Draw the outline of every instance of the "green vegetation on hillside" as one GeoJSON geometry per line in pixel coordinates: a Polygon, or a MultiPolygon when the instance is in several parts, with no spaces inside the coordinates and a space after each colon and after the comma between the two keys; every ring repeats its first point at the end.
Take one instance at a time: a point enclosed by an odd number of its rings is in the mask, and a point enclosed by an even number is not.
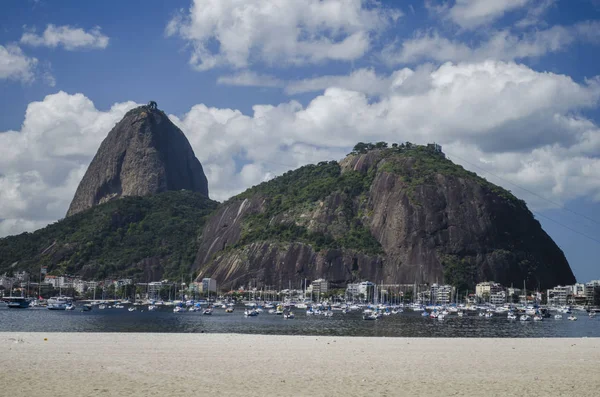
{"type": "Polygon", "coordinates": [[[126,197],[106,203],[59,221],[35,232],[0,239],[0,274],[9,271],[25,270],[35,275],[39,273],[40,266],[48,266],[49,274],[84,274],[87,278],[98,279],[106,277],[134,277],[143,271],[134,264],[148,258],[158,258],[163,267],[165,277],[180,277],[188,273],[199,245],[198,239],[206,218],[216,207],[217,203],[200,194],[187,191],[173,191],[145,197],[126,197]]]}
{"type": "Polygon", "coordinates": [[[386,142],[370,143],[361,143],[356,144],[351,154],[362,154],[372,150],[381,150],[381,155],[385,160],[378,170],[396,174],[401,177],[411,190],[419,186],[436,183],[435,179],[437,175],[449,176],[471,180],[476,182],[490,192],[504,199],[512,205],[526,207],[525,202],[517,198],[509,191],[492,183],[446,158],[444,154],[436,151],[434,145],[421,146],[410,143],[394,144],[389,148],[386,142]]]}
{"type": "Polygon", "coordinates": [[[381,246],[356,216],[354,199],[360,195],[368,192],[376,171],[365,173],[351,171],[342,174],[339,164],[333,161],[312,165],[308,165],[286,173],[279,177],[251,188],[233,199],[243,199],[258,195],[268,198],[266,210],[262,213],[246,217],[244,221],[244,230],[238,246],[249,244],[253,242],[275,240],[289,242],[299,241],[312,245],[315,250],[344,248],[353,249],[365,253],[378,254],[382,253],[381,246]],[[309,231],[305,226],[300,226],[293,222],[272,222],[273,217],[324,199],[335,193],[339,193],[343,199],[342,209],[348,226],[344,234],[335,238],[327,233],[309,231]]]}
{"type": "Polygon", "coordinates": [[[408,142],[389,146],[387,142],[367,143],[359,142],[349,155],[359,155],[374,151],[379,152],[379,162],[367,172],[349,171],[342,173],[339,163],[332,161],[305,166],[253,187],[230,200],[246,199],[257,195],[266,198],[266,208],[264,212],[246,217],[244,221],[242,237],[236,246],[240,246],[260,241],[303,242],[312,245],[315,250],[338,248],[354,249],[368,254],[379,254],[383,252],[380,245],[363,224],[359,212],[361,198],[366,198],[377,172],[388,172],[399,176],[407,186],[409,197],[413,195],[414,189],[422,185],[435,184],[438,175],[474,180],[490,192],[503,198],[513,205],[526,205],[509,192],[493,184],[447,159],[434,145],[420,146],[408,142]],[[311,231],[296,221],[295,216],[306,211],[312,203],[325,200],[334,194],[340,194],[343,199],[343,203],[340,208],[346,218],[347,230],[341,235],[334,236],[320,232],[311,231]]]}

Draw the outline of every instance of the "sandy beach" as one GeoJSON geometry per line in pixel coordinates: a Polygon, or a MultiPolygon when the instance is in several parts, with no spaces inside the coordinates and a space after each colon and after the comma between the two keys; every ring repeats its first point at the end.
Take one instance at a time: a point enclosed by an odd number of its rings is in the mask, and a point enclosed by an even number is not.
{"type": "Polygon", "coordinates": [[[531,395],[559,396],[592,395],[600,390],[600,339],[463,339],[387,338],[211,334],[71,333],[0,333],[0,395],[9,396],[59,395],[64,396],[182,396],[201,394],[251,396],[322,396],[343,395],[347,396],[504,395],[526,396],[531,395]]]}

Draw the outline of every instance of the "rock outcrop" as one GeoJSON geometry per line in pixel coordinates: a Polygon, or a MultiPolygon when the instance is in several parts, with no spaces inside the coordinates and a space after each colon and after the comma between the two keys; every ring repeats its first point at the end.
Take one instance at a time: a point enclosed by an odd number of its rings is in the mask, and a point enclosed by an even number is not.
{"type": "Polygon", "coordinates": [[[188,190],[201,193],[208,197],[208,183],[202,167],[187,139],[181,130],[171,122],[165,113],[150,105],[139,107],[128,112],[125,116],[109,133],[102,143],[79,185],[67,213],[68,217],[99,204],[125,196],[144,196],[171,190],[188,190]]]}
{"type": "Polygon", "coordinates": [[[449,282],[469,288],[479,281],[492,280],[508,285],[522,285],[525,279],[528,288],[545,288],[573,283],[575,279],[563,252],[544,231],[523,202],[507,191],[465,170],[429,148],[412,146],[408,148],[392,148],[352,154],[338,164],[331,162],[302,168],[255,187],[228,201],[206,223],[195,264],[200,277],[214,277],[225,288],[251,284],[278,286],[299,286],[303,279],[325,278],[340,286],[356,280],[368,280],[387,283],[422,283],[449,282]]]}

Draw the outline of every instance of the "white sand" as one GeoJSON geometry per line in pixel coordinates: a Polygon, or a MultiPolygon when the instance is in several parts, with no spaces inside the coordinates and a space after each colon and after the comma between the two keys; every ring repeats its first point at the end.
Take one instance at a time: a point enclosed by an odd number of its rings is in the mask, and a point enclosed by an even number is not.
{"type": "Polygon", "coordinates": [[[487,395],[587,396],[600,394],[600,339],[450,339],[281,336],[222,334],[147,334],[99,333],[0,333],[0,396],[193,396],[209,394],[215,396],[338,396],[461,395],[480,396],[487,395]]]}

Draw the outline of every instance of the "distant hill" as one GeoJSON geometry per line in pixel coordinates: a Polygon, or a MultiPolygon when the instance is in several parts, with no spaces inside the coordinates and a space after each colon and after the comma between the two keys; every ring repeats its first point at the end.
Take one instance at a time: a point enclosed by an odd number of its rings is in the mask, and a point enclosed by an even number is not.
{"type": "Polygon", "coordinates": [[[148,106],[141,106],[128,112],[123,118],[108,134],[100,146],[77,189],[67,214],[69,216],[105,202],[127,196],[146,196],[166,191],[183,189],[202,193],[208,197],[208,183],[202,167],[186,137],[180,129],[171,122],[165,113],[157,109],[155,102],[148,106]]]}
{"type": "Polygon", "coordinates": [[[207,216],[219,205],[200,193],[185,191],[174,191],[141,197],[126,197],[103,204],[66,218],[37,231],[0,239],[0,273],[25,270],[34,275],[39,274],[40,266],[48,266],[49,273],[59,275],[66,274],[79,275],[89,279],[102,279],[106,277],[134,277],[139,281],[154,281],[166,277],[178,279],[184,274],[188,278],[199,244],[198,239],[207,216]]]}
{"type": "Polygon", "coordinates": [[[485,280],[522,286],[524,279],[529,289],[571,284],[575,279],[563,252],[543,230],[524,202],[503,189],[453,163],[435,145],[419,146],[408,143],[390,147],[382,142],[375,144],[359,143],[345,159],[304,166],[249,189],[221,204],[208,199],[203,192],[172,191],[107,201],[34,232],[0,239],[0,272],[24,270],[37,274],[41,265],[47,265],[51,274],[74,274],[93,279],[108,277],[133,277],[140,281],[187,277],[215,277],[223,288],[236,287],[250,283],[278,287],[299,286],[303,279],[325,278],[339,286],[358,280],[392,283],[451,283],[462,290],[474,288],[475,283],[485,280]]]}
{"type": "Polygon", "coordinates": [[[524,279],[531,288],[543,288],[575,282],[575,278],[563,253],[544,231],[523,202],[509,192],[450,162],[436,145],[419,146],[408,143],[389,147],[385,142],[374,144],[359,143],[350,155],[340,162],[331,161],[305,166],[252,188],[224,203],[206,224],[195,264],[200,277],[214,276],[221,285],[231,287],[257,281],[267,285],[298,286],[302,279],[325,278],[340,285],[357,280],[369,280],[386,283],[449,282],[462,289],[473,289],[476,281],[493,280],[506,284],[522,285],[524,279]]]}

